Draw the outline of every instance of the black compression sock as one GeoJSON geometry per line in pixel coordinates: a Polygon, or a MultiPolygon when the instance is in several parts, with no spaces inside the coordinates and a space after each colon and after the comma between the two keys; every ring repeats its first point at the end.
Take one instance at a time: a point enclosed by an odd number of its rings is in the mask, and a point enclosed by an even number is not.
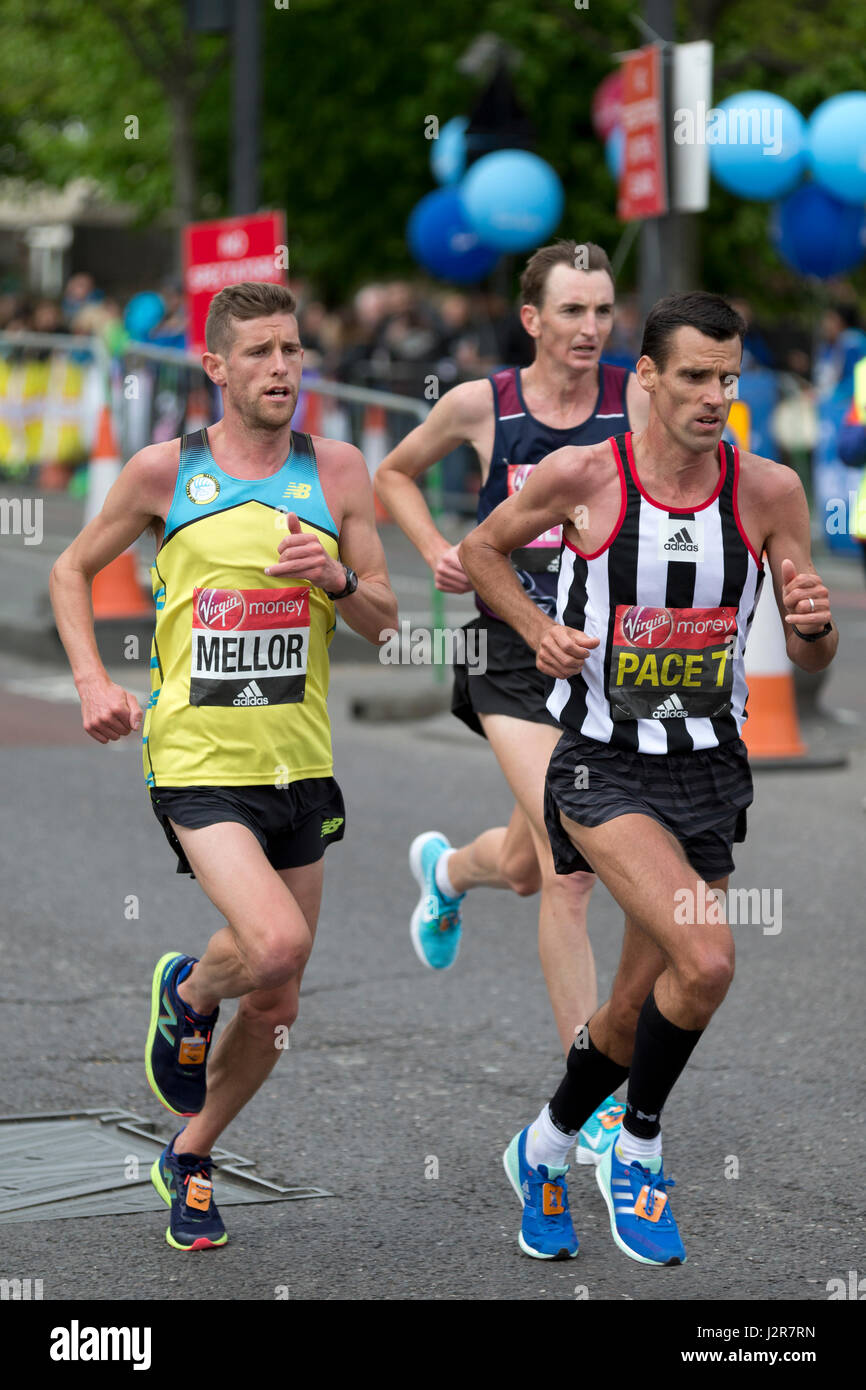
{"type": "Polygon", "coordinates": [[[651,990],[641,1009],[637,1025],[623,1126],[632,1135],[647,1140],[660,1134],[660,1114],[669,1094],[689,1059],[704,1030],[685,1030],[671,1022],[660,1013],[651,990]]]}
{"type": "Polygon", "coordinates": [[[550,1103],[549,1109],[554,1124],[566,1134],[576,1133],[604,1099],[616,1089],[629,1075],[629,1069],[614,1062],[596,1048],[589,1035],[588,1025],[584,1025],[567,1057],[567,1073],[550,1103]]]}

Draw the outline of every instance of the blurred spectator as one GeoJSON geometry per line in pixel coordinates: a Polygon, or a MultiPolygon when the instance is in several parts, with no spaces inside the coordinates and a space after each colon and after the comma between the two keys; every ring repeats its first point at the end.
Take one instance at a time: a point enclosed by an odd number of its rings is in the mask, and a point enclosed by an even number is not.
{"type": "Polygon", "coordinates": [[[748,372],[762,367],[772,369],[775,365],[773,353],[762,331],[755,323],[753,310],[749,301],[739,298],[732,298],[728,301],[746,323],[746,333],[743,344],[742,372],[748,372]]]}
{"type": "Polygon", "coordinates": [[[64,290],[62,302],[62,314],[71,328],[75,318],[85,306],[96,303],[104,298],[103,292],[97,289],[92,275],[85,272],[79,272],[71,275],[64,290]]]}
{"type": "Polygon", "coordinates": [[[853,393],[853,373],[856,362],[866,354],[866,336],[859,326],[859,317],[856,304],[838,299],[823,315],[819,331],[819,345],[816,357],[814,380],[819,400],[825,400],[835,396],[851,397],[853,393]]]}
{"type": "Polygon", "coordinates": [[[159,293],[165,307],[164,317],[149,335],[148,341],[156,345],[165,346],[183,349],[186,345],[186,315],[182,282],[175,280],[168,280],[161,287],[159,293]]]}
{"type": "Polygon", "coordinates": [[[58,302],[50,299],[42,299],[36,303],[31,318],[31,325],[34,332],[57,334],[66,334],[69,330],[63,318],[61,306],[58,302]]]}
{"type": "Polygon", "coordinates": [[[614,365],[619,365],[633,371],[640,354],[642,327],[637,297],[633,295],[626,295],[616,301],[613,325],[603,353],[603,360],[614,365]]]}

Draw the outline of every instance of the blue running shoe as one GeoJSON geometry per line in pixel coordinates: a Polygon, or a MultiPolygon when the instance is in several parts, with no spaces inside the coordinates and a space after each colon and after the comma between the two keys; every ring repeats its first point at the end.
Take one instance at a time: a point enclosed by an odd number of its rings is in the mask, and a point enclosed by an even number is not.
{"type": "Polygon", "coordinates": [[[416,837],[412,843],[409,855],[410,868],[421,889],[421,896],[411,918],[411,935],[413,946],[420,960],[428,967],[439,970],[450,967],[456,958],[462,933],[460,905],[466,893],[450,899],[441,893],[435,881],[435,867],[442,853],[451,848],[449,841],[438,832],[427,832],[416,837]]]}
{"type": "Polygon", "coordinates": [[[151,1179],[158,1193],[171,1208],[170,1224],[166,1231],[166,1241],[175,1248],[185,1250],[198,1250],[225,1245],[228,1237],[213,1198],[212,1161],[209,1156],[200,1156],[189,1153],[173,1154],[172,1148],[176,1134],[152,1165],[151,1179]]]}
{"type": "Polygon", "coordinates": [[[625,1106],[616,1101],[613,1096],[609,1096],[596,1110],[579,1131],[576,1152],[576,1157],[579,1164],[598,1164],[607,1148],[611,1146],[619,1136],[622,1120],[625,1114],[625,1106]]]}
{"type": "Polygon", "coordinates": [[[195,963],[195,958],[173,952],[163,956],[157,964],[152,981],[151,1016],[145,1055],[147,1078],[153,1092],[164,1106],[177,1115],[190,1116],[199,1113],[204,1106],[206,1095],[206,1061],[219,1009],[207,1017],[195,1014],[177,995],[177,980],[184,967],[195,963]]]}
{"type": "Polygon", "coordinates": [[[670,1208],[666,1189],[675,1185],[673,1180],[664,1177],[661,1157],[649,1159],[643,1164],[635,1160],[629,1165],[620,1159],[615,1143],[607,1149],[596,1169],[596,1180],[608,1206],[611,1230],[615,1242],[623,1252],[638,1262],[660,1266],[685,1264],[686,1253],[670,1208]]]}
{"type": "Polygon", "coordinates": [[[569,1213],[567,1187],[564,1179],[569,1165],[563,1167],[540,1164],[533,1170],[526,1162],[527,1127],[512,1139],[503,1157],[504,1168],[511,1184],[523,1205],[523,1218],[518,1243],[525,1254],[537,1259],[562,1260],[577,1256],[579,1245],[569,1213]]]}

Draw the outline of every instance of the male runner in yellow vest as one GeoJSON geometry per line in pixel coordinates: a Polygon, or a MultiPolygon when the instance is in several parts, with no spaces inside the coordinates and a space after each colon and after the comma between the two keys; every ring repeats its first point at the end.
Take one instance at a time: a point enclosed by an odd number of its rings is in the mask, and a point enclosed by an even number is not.
{"type": "Polygon", "coordinates": [[[151,664],[152,692],[143,727],[144,768],[155,811],[178,858],[178,872],[191,873],[226,920],[199,960],[171,950],[156,964],[145,1062],[149,1081],[164,1106],[189,1120],[152,1166],[153,1183],[172,1211],[166,1239],[175,1248],[194,1249],[224,1244],[227,1237],[213,1198],[210,1153],[214,1142],[269,1075],[297,1013],[300,981],[313,944],[322,889],[324,848],[343,834],[345,811],[333,771],[327,707],[328,647],[335,625],[335,602],[348,625],[372,642],[397,621],[397,609],[376,527],[369,474],[360,451],[348,444],[292,432],[303,358],[291,292],[280,285],[247,283],[225,289],[213,299],[207,322],[203,369],[223,391],[224,419],[197,434],[146,447],[128,461],[98,515],[60,556],[52,572],[52,597],[57,624],[81,698],[85,730],[100,743],[114,741],[141,726],[142,712],[134,696],[111,681],[97,653],[90,596],[92,577],[149,528],[157,540],[153,579],[157,615],[151,664]],[[224,1030],[204,1075],[219,1002],[239,997],[237,1015],[224,1030]]]}

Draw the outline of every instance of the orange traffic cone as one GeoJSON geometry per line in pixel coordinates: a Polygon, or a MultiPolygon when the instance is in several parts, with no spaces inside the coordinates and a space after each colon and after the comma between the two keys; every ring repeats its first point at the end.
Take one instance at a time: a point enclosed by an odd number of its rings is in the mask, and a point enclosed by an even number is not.
{"type": "Polygon", "coordinates": [[[320,393],[311,390],[307,388],[305,396],[304,429],[306,433],[320,437],[324,437],[322,398],[320,393]]]}
{"type": "MultiPolygon", "coordinates": [[[[361,447],[371,479],[388,452],[385,409],[381,406],[373,405],[365,409],[361,447]]],[[[375,517],[379,523],[392,523],[393,519],[374,491],[375,517]]]]}
{"type": "MultiPolygon", "coordinates": [[[[145,597],[137,578],[134,548],[130,547],[101,570],[94,578],[92,589],[94,619],[129,618],[152,615],[152,607],[145,597]]],[[[85,508],[85,525],[100,512],[108,492],[120,473],[122,467],[112,425],[110,410],[106,404],[101,410],[96,438],[88,470],[88,490],[85,508]]]]}
{"type": "Polygon", "coordinates": [[[808,749],[801,737],[791,663],[787,655],[784,631],[776,605],[771,574],[765,561],[764,569],[765,581],[750,632],[745,661],[745,672],[749,691],[747,713],[742,735],[751,763],[763,768],[807,768],[843,766],[847,759],[835,756],[807,757],[808,749]]]}
{"type": "Polygon", "coordinates": [[[184,434],[190,434],[197,433],[208,426],[211,422],[209,415],[207,392],[202,388],[194,388],[189,392],[187,403],[184,427],[184,434]]]}

